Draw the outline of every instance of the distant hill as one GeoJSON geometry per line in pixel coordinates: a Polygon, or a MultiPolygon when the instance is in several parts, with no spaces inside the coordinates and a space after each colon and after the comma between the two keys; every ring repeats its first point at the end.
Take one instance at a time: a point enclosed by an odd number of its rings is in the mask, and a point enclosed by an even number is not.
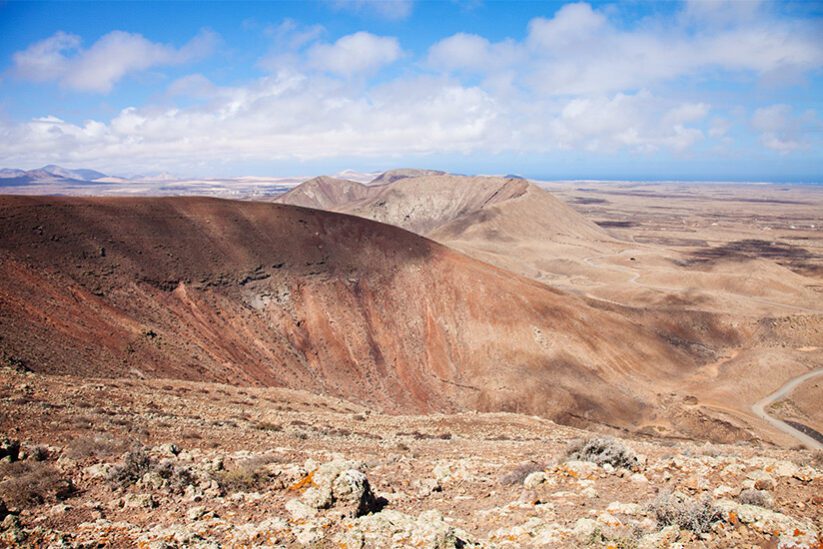
{"type": "Polygon", "coordinates": [[[430,170],[401,169],[386,172],[374,180],[380,184],[361,185],[354,182],[325,177],[317,178],[305,182],[276,200],[283,203],[346,213],[401,227],[455,248],[474,257],[533,278],[540,278],[541,269],[548,261],[588,254],[614,242],[606,231],[545,190],[520,177],[461,176],[430,170]]]}
{"type": "Polygon", "coordinates": [[[68,179],[91,181],[102,178],[107,177],[107,175],[98,171],[87,169],[68,169],[52,164],[41,168],[41,170],[56,176],[62,177],[68,179]]]}
{"type": "Polygon", "coordinates": [[[69,169],[53,164],[37,169],[29,170],[11,169],[7,168],[0,170],[0,187],[11,187],[31,185],[48,185],[83,184],[108,177],[107,175],[98,171],[89,169],[69,169]]]}
{"type": "Polygon", "coordinates": [[[293,189],[277,198],[274,202],[325,210],[333,210],[340,206],[363,199],[372,194],[371,188],[358,182],[325,176],[321,176],[305,181],[293,189]]]}
{"type": "Polygon", "coordinates": [[[380,185],[389,184],[402,179],[426,176],[445,175],[446,172],[436,170],[418,169],[402,168],[404,169],[396,169],[387,171],[381,174],[370,182],[369,185],[380,185]]]}

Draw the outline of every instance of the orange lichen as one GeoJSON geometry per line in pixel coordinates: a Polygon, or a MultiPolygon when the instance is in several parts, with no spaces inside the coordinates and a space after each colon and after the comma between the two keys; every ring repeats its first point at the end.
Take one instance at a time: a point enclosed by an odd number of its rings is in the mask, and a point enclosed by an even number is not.
{"type": "Polygon", "coordinates": [[[314,484],[313,480],[314,470],[295,483],[288,488],[291,491],[304,491],[310,486],[314,484]]]}

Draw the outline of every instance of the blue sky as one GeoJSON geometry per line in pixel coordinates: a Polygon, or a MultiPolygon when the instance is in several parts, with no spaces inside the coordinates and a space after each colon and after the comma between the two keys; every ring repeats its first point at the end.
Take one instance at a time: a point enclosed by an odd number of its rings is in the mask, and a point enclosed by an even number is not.
{"type": "Polygon", "coordinates": [[[200,176],[329,174],[347,168],[370,171],[400,166],[428,167],[468,173],[514,173],[545,178],[823,181],[823,2],[599,2],[583,3],[448,1],[438,2],[329,1],[321,2],[0,3],[0,166],[30,168],[52,163],[125,175],[158,171],[200,176]]]}

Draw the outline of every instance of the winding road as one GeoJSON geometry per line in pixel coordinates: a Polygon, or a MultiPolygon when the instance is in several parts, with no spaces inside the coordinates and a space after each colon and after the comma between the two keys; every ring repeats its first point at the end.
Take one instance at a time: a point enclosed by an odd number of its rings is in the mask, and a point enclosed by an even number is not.
{"type": "Polygon", "coordinates": [[[773,403],[787,395],[802,383],[815,377],[823,375],[823,367],[794,378],[785,384],[778,390],[762,399],[751,407],[754,414],[766,421],[781,431],[795,438],[810,449],[823,449],[823,444],[779,419],[771,416],[766,412],[766,408],[773,403]]]}

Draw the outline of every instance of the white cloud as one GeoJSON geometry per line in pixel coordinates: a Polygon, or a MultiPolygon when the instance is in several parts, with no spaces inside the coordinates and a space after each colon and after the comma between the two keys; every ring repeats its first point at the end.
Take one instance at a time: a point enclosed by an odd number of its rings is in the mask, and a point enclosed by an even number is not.
{"type": "Polygon", "coordinates": [[[701,122],[709,108],[704,104],[672,102],[646,92],[596,96],[566,100],[512,101],[500,98],[478,86],[468,86],[448,77],[403,77],[368,89],[366,93],[342,80],[312,73],[284,70],[243,87],[218,88],[197,74],[175,82],[170,89],[184,94],[191,86],[210,90],[206,104],[187,107],[149,107],[124,109],[109,121],[88,121],[76,125],[51,116],[21,124],[0,124],[0,164],[18,165],[33,157],[52,162],[109,164],[119,172],[140,171],[147,161],[159,169],[178,169],[231,157],[233,161],[287,159],[307,160],[337,157],[395,157],[412,154],[461,154],[511,152],[538,153],[574,149],[610,152],[621,150],[644,153],[662,150],[682,151],[704,138],[701,130],[689,124],[701,122]]]}
{"type": "Polygon", "coordinates": [[[286,18],[277,25],[266,27],[264,33],[273,38],[276,46],[282,48],[289,50],[296,50],[307,44],[312,42],[321,37],[326,31],[325,27],[318,24],[305,26],[290,18],[286,18]]]}
{"type": "Polygon", "coordinates": [[[766,107],[757,109],[752,117],[752,126],[760,132],[761,143],[768,148],[784,154],[800,149],[808,148],[810,144],[810,132],[819,131],[823,128],[814,111],[808,110],[798,116],[794,114],[792,107],[784,104],[776,104],[766,107]]]}
{"type": "Polygon", "coordinates": [[[79,36],[59,32],[44,40],[33,44],[26,49],[13,54],[14,71],[19,77],[36,81],[59,81],[62,85],[75,90],[99,92],[107,92],[125,75],[157,66],[182,64],[203,57],[212,51],[218,39],[215,33],[204,30],[179,49],[167,45],[151,42],[140,34],[113,31],[103,36],[88,49],[82,49],[79,36]]]}
{"type": "Polygon", "coordinates": [[[555,140],[554,144],[560,149],[582,149],[593,151],[613,152],[622,149],[647,153],[664,149],[683,151],[704,138],[702,131],[696,128],[685,126],[686,122],[700,121],[706,114],[709,108],[701,104],[673,104],[655,97],[645,90],[633,95],[619,93],[612,97],[603,96],[573,99],[567,102],[550,124],[551,132],[546,136],[555,140]]]}
{"type": "Polygon", "coordinates": [[[519,53],[515,41],[508,40],[494,44],[479,35],[462,33],[458,33],[436,43],[429,49],[427,61],[428,65],[438,69],[451,70],[464,70],[485,72],[493,68],[498,69],[505,69],[517,60],[519,53]]]}
{"type": "Polygon", "coordinates": [[[413,10],[413,0],[330,0],[329,2],[334,9],[350,11],[358,13],[372,14],[380,18],[393,21],[406,19],[410,16],[413,10]]]}
{"type": "MultiPolygon", "coordinates": [[[[716,82],[731,74],[739,84],[787,70],[804,73],[823,66],[823,47],[806,22],[764,17],[757,5],[753,15],[733,15],[737,4],[687,5],[676,18],[648,20],[633,29],[614,23],[608,14],[583,3],[564,6],[552,17],[533,19],[523,38],[492,41],[478,34],[458,33],[434,43],[423,57],[389,80],[368,78],[407,55],[396,38],[361,32],[322,42],[323,27],[306,27],[288,19],[267,31],[275,46],[272,54],[259,62],[270,74],[253,81],[225,88],[196,73],[178,79],[156,98],[162,105],[132,106],[107,119],[69,122],[52,116],[16,123],[0,120],[0,165],[28,164],[31,157],[53,162],[108,164],[120,171],[143,171],[146,162],[171,171],[220,161],[373,157],[397,157],[410,154],[550,153],[569,150],[646,155],[661,151],[686,154],[699,143],[730,145],[745,130],[750,111],[728,103],[728,94],[715,89],[702,96],[702,81],[716,82]],[[181,102],[174,106],[181,96],[198,100],[181,102]]],[[[69,87],[106,90],[126,74],[149,66],[180,63],[210,49],[208,35],[177,50],[128,33],[111,33],[85,50],[76,36],[59,33],[15,55],[18,73],[25,78],[55,80],[69,87]]],[[[810,148],[822,126],[813,111],[798,114],[786,105],[773,105],[753,112],[750,125],[765,147],[785,153],[810,148]]]]}
{"type": "Polygon", "coordinates": [[[739,2],[699,2],[688,4],[679,19],[649,21],[629,30],[610,21],[606,14],[585,3],[569,4],[561,7],[552,18],[539,17],[531,20],[526,38],[519,42],[511,40],[494,43],[475,35],[457,34],[442,40],[429,49],[430,66],[447,71],[473,70],[485,72],[491,79],[499,71],[515,72],[518,83],[538,92],[559,95],[591,94],[648,88],[660,83],[716,71],[743,72],[774,80],[771,75],[808,71],[823,66],[823,43],[815,23],[767,17],[757,3],[739,2]],[[717,23],[696,25],[695,21],[707,20],[717,23]],[[747,16],[734,16],[741,11],[747,16]],[[506,63],[495,62],[502,58],[506,63]]]}
{"type": "Polygon", "coordinates": [[[372,72],[399,59],[402,53],[398,40],[392,37],[377,36],[367,32],[358,32],[353,34],[342,37],[332,44],[321,43],[313,45],[307,52],[308,63],[311,67],[344,76],[349,76],[372,72]]]}

